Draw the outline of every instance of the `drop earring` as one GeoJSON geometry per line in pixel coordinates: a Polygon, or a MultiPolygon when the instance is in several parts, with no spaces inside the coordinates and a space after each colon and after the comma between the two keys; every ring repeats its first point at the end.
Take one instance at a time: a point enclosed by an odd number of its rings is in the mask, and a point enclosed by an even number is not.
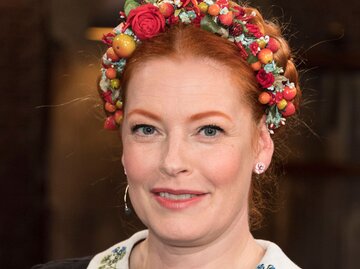
{"type": "Polygon", "coordinates": [[[260,162],[256,163],[254,170],[255,173],[259,175],[260,174],[262,174],[265,170],[265,164],[263,162],[260,162]]]}
{"type": "Polygon", "coordinates": [[[131,215],[132,211],[128,206],[127,203],[127,197],[129,186],[130,185],[127,185],[125,190],[124,197],[124,211],[127,216],[131,215]]]}

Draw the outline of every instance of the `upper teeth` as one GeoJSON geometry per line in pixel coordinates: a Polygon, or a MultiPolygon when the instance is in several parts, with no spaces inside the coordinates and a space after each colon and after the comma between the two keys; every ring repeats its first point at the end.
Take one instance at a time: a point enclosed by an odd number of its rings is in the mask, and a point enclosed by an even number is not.
{"type": "Polygon", "coordinates": [[[161,192],[159,193],[160,197],[161,197],[174,200],[189,199],[196,196],[195,194],[179,194],[179,195],[167,193],[168,192],[161,192]]]}

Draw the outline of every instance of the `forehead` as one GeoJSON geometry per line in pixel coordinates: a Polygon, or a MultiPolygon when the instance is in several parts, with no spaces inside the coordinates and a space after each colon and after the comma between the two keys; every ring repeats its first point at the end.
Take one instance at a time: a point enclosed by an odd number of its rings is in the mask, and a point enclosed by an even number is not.
{"type": "Polygon", "coordinates": [[[234,83],[229,70],[225,67],[213,61],[194,58],[188,58],[180,61],[166,58],[162,58],[147,62],[135,69],[129,82],[126,97],[126,110],[132,107],[140,106],[153,109],[154,106],[164,109],[172,109],[181,107],[194,110],[209,109],[220,109],[229,113],[236,113],[238,108],[246,105],[242,100],[241,95],[241,89],[234,83]]]}

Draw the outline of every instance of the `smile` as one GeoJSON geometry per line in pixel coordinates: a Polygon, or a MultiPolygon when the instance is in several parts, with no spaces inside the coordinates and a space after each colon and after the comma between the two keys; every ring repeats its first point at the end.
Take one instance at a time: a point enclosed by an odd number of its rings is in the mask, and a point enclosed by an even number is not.
{"type": "Polygon", "coordinates": [[[167,209],[176,210],[184,209],[189,208],[194,206],[205,198],[207,193],[197,191],[181,190],[158,189],[153,189],[152,192],[156,201],[163,207],[167,209]]]}

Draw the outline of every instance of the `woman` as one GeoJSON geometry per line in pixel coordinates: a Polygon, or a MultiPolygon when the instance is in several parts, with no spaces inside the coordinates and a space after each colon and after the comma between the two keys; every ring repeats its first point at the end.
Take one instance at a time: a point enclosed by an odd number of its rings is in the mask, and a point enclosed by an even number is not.
{"type": "Polygon", "coordinates": [[[249,229],[261,220],[260,208],[264,203],[261,193],[267,177],[262,175],[270,165],[274,149],[273,138],[282,135],[286,118],[294,114],[300,93],[296,71],[290,56],[290,50],[277,25],[264,21],[256,9],[240,6],[227,0],[196,2],[196,0],[170,1],[142,4],[132,1],[125,2],[125,13],[121,13],[123,22],[104,38],[109,47],[103,58],[103,67],[100,90],[108,117],[105,122],[105,129],[116,129],[120,126],[123,145],[122,161],[128,181],[125,197],[125,210],[129,211],[126,201],[126,195],[128,190],[133,208],[148,230],[137,233],[130,238],[93,257],[51,264],[36,268],[270,268],[282,269],[299,268],[272,242],[254,239],[249,229]]]}

